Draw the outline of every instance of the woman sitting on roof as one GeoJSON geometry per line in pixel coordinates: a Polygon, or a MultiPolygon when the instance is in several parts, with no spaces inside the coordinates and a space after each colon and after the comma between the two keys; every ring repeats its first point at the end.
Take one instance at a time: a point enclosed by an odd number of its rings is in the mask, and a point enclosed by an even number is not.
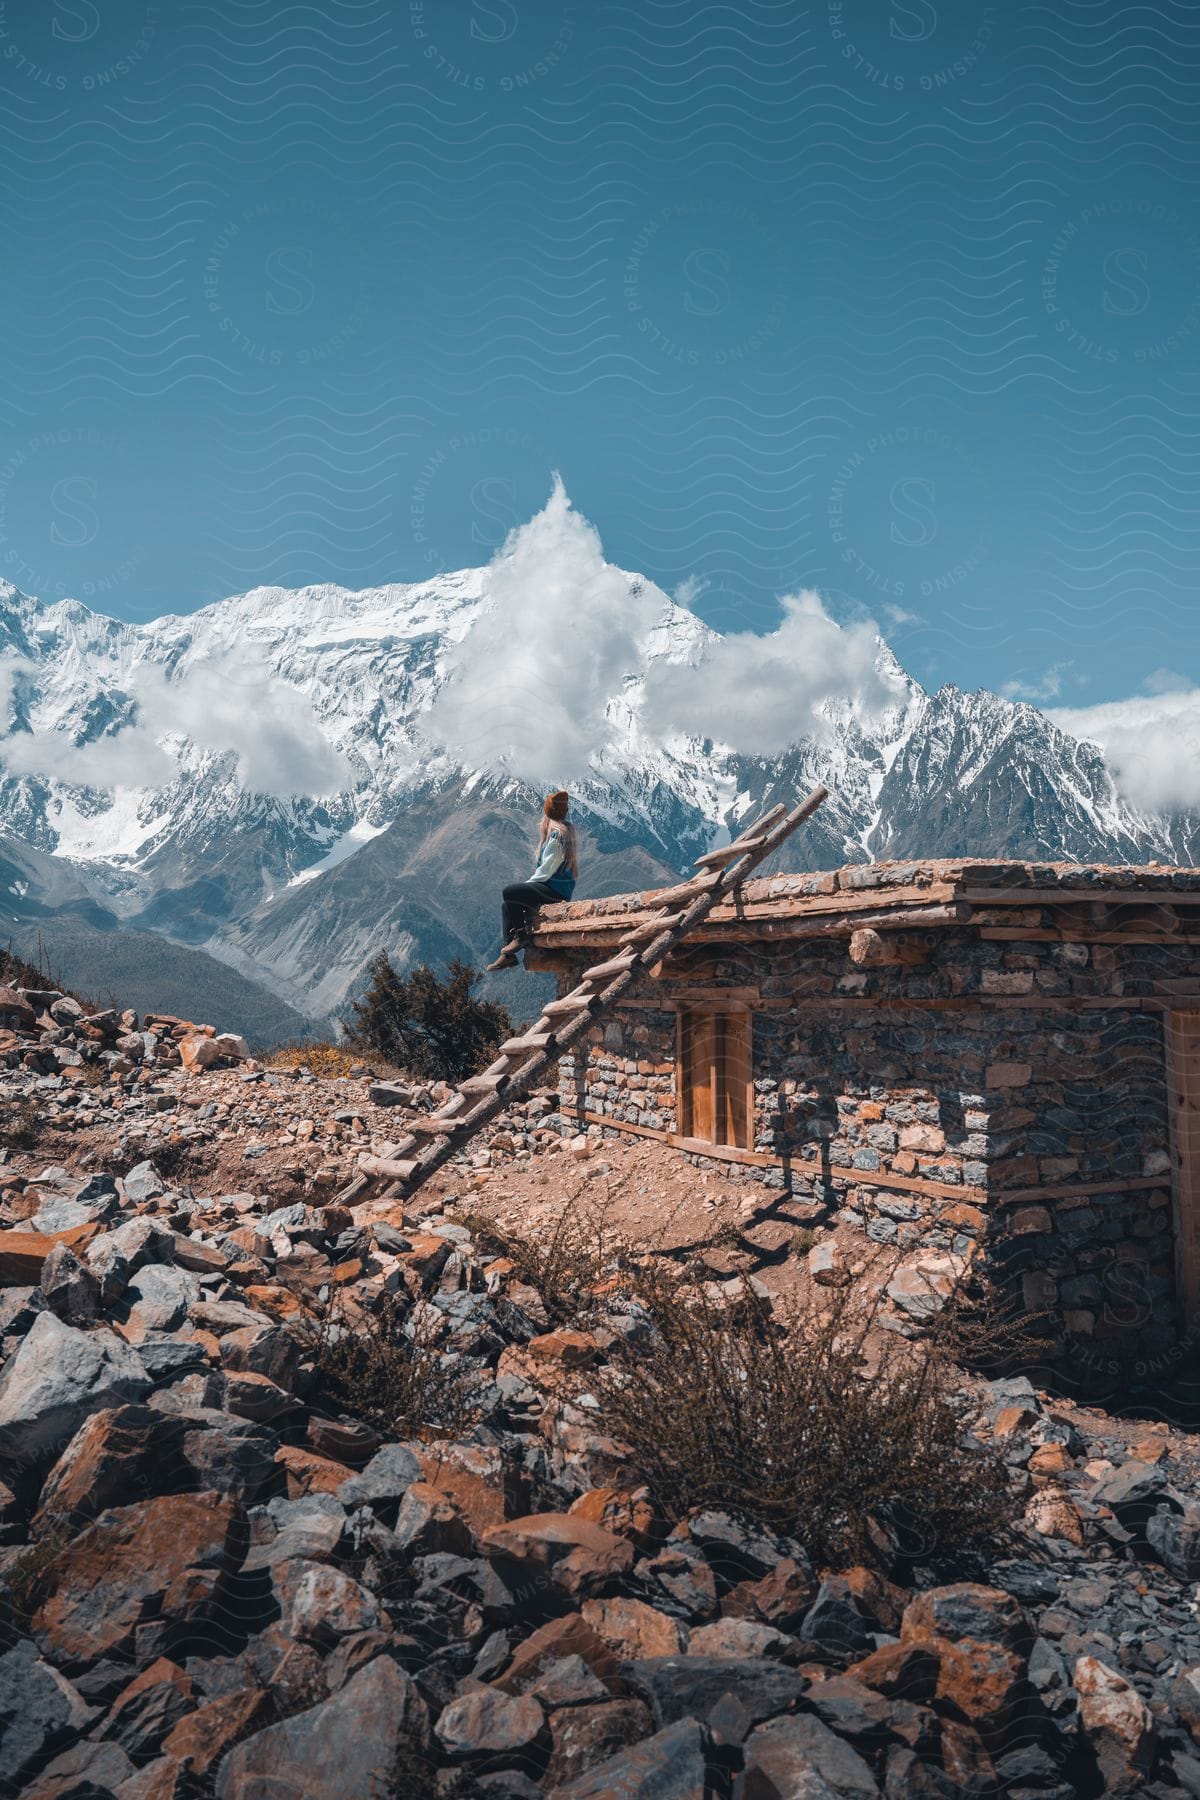
{"type": "Polygon", "coordinates": [[[504,886],[502,915],[503,947],[498,957],[486,967],[489,972],[517,966],[516,950],[528,944],[534,915],[539,907],[548,902],[569,899],[573,892],[578,871],[576,833],[568,817],[569,795],[565,790],[558,790],[545,799],[539,834],[539,856],[529,881],[504,886]]]}

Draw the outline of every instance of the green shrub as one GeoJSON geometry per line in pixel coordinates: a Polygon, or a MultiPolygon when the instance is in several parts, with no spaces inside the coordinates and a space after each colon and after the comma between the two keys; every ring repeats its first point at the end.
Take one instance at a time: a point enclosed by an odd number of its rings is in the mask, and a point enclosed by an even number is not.
{"type": "Polygon", "coordinates": [[[424,964],[402,978],[384,952],[371,964],[370,983],[364,997],[354,1002],[346,1037],[353,1048],[375,1054],[419,1076],[456,1082],[486,1066],[513,1028],[504,1006],[476,998],[473,991],[481,976],[462,960],[452,961],[444,982],[424,964]]]}

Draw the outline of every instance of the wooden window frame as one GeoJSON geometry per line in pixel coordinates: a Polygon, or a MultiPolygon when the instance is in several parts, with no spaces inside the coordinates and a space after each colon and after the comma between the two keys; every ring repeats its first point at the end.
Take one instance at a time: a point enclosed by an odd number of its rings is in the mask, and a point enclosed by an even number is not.
{"type": "Polygon", "coordinates": [[[672,1137],[684,1146],[704,1151],[752,1150],[755,1136],[755,1101],[753,1055],[753,1012],[750,1005],[716,997],[676,1003],[676,1046],[675,1069],[676,1131],[672,1137]],[[698,1021],[710,1022],[714,1044],[705,1054],[709,1069],[708,1099],[698,1132],[695,1103],[697,1084],[690,1079],[695,1058],[687,1037],[698,1021]],[[726,1021],[735,1021],[732,1031],[726,1021]]]}

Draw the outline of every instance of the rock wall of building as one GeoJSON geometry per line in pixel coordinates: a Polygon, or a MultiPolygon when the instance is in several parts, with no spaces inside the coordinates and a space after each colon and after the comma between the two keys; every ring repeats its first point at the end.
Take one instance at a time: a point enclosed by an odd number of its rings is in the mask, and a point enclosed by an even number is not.
{"type": "MultiPolygon", "coordinates": [[[[754,991],[754,1148],[772,1161],[728,1164],[729,1172],[808,1198],[815,1221],[853,1226],[875,1244],[968,1257],[985,1244],[987,1265],[1048,1317],[1047,1329],[1084,1358],[1157,1354],[1175,1339],[1167,1103],[1162,1014],[1128,1006],[1133,996],[1169,992],[1193,972],[1186,948],[991,941],[964,929],[923,933],[927,961],[860,970],[848,962],[845,938],[684,949],[654,991],[754,991]]],[[[675,1132],[675,1011],[648,1006],[625,1009],[595,1029],[585,1057],[563,1060],[562,1099],[610,1127],[675,1132]]]]}

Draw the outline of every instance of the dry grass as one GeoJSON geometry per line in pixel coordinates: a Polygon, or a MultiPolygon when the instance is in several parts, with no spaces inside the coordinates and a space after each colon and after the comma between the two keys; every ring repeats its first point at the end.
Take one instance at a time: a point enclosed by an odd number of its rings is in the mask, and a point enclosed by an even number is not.
{"type": "MultiPolygon", "coordinates": [[[[327,1041],[314,1042],[293,1042],[275,1048],[262,1059],[266,1067],[281,1069],[307,1068],[313,1075],[325,1078],[345,1077],[365,1068],[362,1051],[355,1052],[345,1045],[327,1041]]],[[[377,1071],[372,1062],[372,1074],[377,1071]]],[[[388,1074],[399,1073],[389,1069],[388,1074]]]]}
{"type": "Polygon", "coordinates": [[[970,1411],[958,1368],[939,1341],[903,1341],[876,1328],[877,1303],[857,1299],[849,1289],[797,1306],[782,1328],[752,1295],[734,1313],[690,1283],[642,1292],[656,1329],[653,1344],[641,1353],[624,1350],[592,1386],[602,1402],[607,1430],[630,1446],[631,1460],[666,1517],[675,1521],[697,1507],[724,1507],[798,1539],[820,1565],[946,1557],[996,1535],[1012,1520],[1014,1505],[1007,1471],[997,1454],[969,1438],[970,1411]]]}
{"type": "Polygon", "coordinates": [[[638,1286],[646,1258],[629,1240],[612,1230],[605,1202],[565,1207],[545,1232],[530,1239],[506,1228],[492,1215],[472,1210],[455,1210],[455,1221],[467,1227],[481,1255],[503,1257],[513,1262],[515,1279],[536,1289],[553,1324],[577,1324],[597,1308],[599,1288],[606,1288],[614,1277],[620,1277],[623,1285],[638,1286]]]}

